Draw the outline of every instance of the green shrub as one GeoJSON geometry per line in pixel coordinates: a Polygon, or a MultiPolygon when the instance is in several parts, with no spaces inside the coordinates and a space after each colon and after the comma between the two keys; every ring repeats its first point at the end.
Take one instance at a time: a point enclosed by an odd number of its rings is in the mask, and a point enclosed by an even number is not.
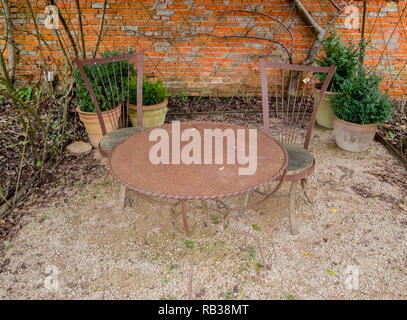
{"type": "MultiPolygon", "coordinates": [[[[143,105],[146,106],[158,104],[162,102],[168,98],[168,93],[166,88],[161,80],[154,82],[150,81],[147,77],[143,77],[143,105]]],[[[130,104],[137,105],[137,79],[134,75],[130,80],[130,84],[129,88],[130,94],[129,101],[130,99],[130,104]]]]}
{"type": "Polygon", "coordinates": [[[25,102],[29,102],[32,101],[40,96],[40,90],[31,86],[27,86],[29,87],[20,87],[16,89],[16,92],[19,98],[25,102]]]}
{"type": "MultiPolygon", "coordinates": [[[[321,54],[319,58],[315,60],[318,65],[322,67],[328,67],[335,64],[337,67],[327,91],[338,92],[344,81],[353,77],[357,71],[357,67],[359,63],[359,59],[361,55],[364,55],[364,49],[365,45],[362,41],[360,45],[354,44],[350,41],[347,46],[343,43],[339,35],[333,30],[330,35],[323,41],[321,54]]],[[[323,82],[325,80],[326,74],[320,74],[319,80],[323,82]]]]}
{"type": "Polygon", "coordinates": [[[350,122],[360,124],[365,124],[378,123],[392,119],[393,109],[392,103],[388,100],[389,95],[381,93],[379,86],[381,79],[375,72],[366,71],[363,66],[360,66],[354,77],[344,80],[339,92],[334,97],[332,106],[336,116],[341,119],[350,122]]]}
{"type": "MultiPolygon", "coordinates": [[[[104,64],[85,66],[83,67],[88,77],[94,91],[102,112],[111,109],[115,106],[127,98],[128,70],[133,76],[136,72],[132,63],[128,64],[128,61],[123,61],[104,64]]],[[[75,90],[78,101],[78,106],[81,111],[90,112],[95,112],[96,110],[88,90],[78,68],[76,67],[73,74],[76,86],[75,90]]],[[[125,52],[115,51],[107,51],[101,54],[102,57],[109,57],[122,55],[125,52]]]]}

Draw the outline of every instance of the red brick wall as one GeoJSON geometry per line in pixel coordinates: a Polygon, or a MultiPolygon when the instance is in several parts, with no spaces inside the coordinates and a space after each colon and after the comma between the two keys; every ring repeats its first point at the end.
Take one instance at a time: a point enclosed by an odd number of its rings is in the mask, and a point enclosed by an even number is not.
{"type": "MultiPolygon", "coordinates": [[[[288,57],[282,47],[271,41],[278,40],[289,48],[291,44],[291,35],[272,19],[253,12],[249,13],[243,10],[265,13],[290,25],[294,39],[292,53],[294,63],[299,63],[305,58],[314,39],[313,33],[303,22],[287,0],[250,1],[236,0],[156,0],[138,1],[108,0],[108,8],[106,12],[106,23],[99,51],[115,49],[126,50],[130,47],[146,51],[145,72],[150,78],[161,78],[172,92],[186,92],[196,95],[216,94],[221,95],[233,95],[259,92],[258,57],[268,56],[275,60],[286,61],[288,57]]],[[[365,63],[376,68],[385,74],[384,89],[391,85],[390,93],[395,97],[406,96],[407,90],[407,9],[407,1],[369,1],[366,35],[371,38],[365,63]]],[[[16,43],[20,52],[20,58],[17,73],[18,79],[37,80],[42,71],[56,70],[55,60],[59,66],[59,72],[63,71],[63,54],[54,31],[44,27],[46,1],[30,1],[43,39],[47,44],[41,44],[45,51],[44,62],[39,52],[39,45],[36,37],[29,33],[36,30],[25,1],[10,0],[16,33],[16,43]]],[[[86,41],[86,51],[90,56],[96,42],[103,0],[80,1],[86,41]]],[[[328,0],[303,0],[304,4],[321,26],[325,25],[337,11],[328,0]]],[[[68,25],[78,33],[75,0],[55,0],[61,11],[68,20],[68,25]]],[[[350,30],[343,28],[347,14],[342,14],[336,24],[345,38],[359,39],[361,30],[350,30]]],[[[60,24],[62,40],[67,46],[68,55],[73,56],[73,50],[60,24]]],[[[353,1],[357,6],[361,7],[361,1],[353,1]]]]}

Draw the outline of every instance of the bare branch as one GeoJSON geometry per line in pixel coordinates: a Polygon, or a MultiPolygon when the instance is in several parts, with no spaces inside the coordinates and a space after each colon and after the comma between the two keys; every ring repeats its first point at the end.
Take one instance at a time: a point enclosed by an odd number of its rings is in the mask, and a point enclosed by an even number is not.
{"type": "Polygon", "coordinates": [[[79,24],[80,35],[82,44],[82,53],[83,59],[86,59],[86,51],[84,34],[83,27],[81,11],[79,0],[75,0],[76,5],[77,9],[78,20],[79,24]]]}
{"type": "Polygon", "coordinates": [[[289,34],[291,38],[291,43],[290,50],[292,50],[294,45],[294,36],[291,30],[285,23],[274,17],[268,14],[262,12],[245,10],[227,10],[230,12],[241,12],[259,15],[266,17],[274,21],[282,26],[289,34]]]}
{"type": "Polygon", "coordinates": [[[93,59],[95,59],[99,46],[103,30],[104,26],[105,15],[106,11],[107,4],[107,0],[104,0],[103,7],[102,15],[101,17],[99,29],[98,36],[93,53],[93,59]]]}
{"type": "Polygon", "coordinates": [[[335,15],[323,29],[314,19],[307,9],[303,5],[301,0],[291,0],[295,5],[300,16],[307,25],[311,26],[312,30],[315,34],[316,38],[310,49],[307,58],[300,64],[307,65],[312,64],[315,58],[319,51],[326,34],[329,29],[344,11],[345,7],[339,7],[334,1],[330,1],[335,7],[339,11],[335,15]]]}
{"type": "Polygon", "coordinates": [[[336,3],[334,0],[330,0],[330,2],[339,12],[341,9],[336,3]]]}
{"type": "Polygon", "coordinates": [[[312,31],[313,31],[315,35],[319,35],[323,30],[314,19],[307,9],[306,9],[301,0],[292,0],[294,3],[300,16],[304,22],[308,25],[312,27],[312,31]]]}
{"type": "MultiPolygon", "coordinates": [[[[76,58],[78,58],[78,50],[76,44],[68,27],[65,19],[62,15],[60,10],[58,10],[58,16],[70,41],[72,46],[75,53],[76,58]]],[[[48,0],[48,3],[57,7],[55,0],[48,0]]]]}
{"type": "Polygon", "coordinates": [[[1,0],[5,21],[6,19],[6,27],[7,35],[6,33],[7,39],[6,44],[4,49],[8,46],[8,73],[10,81],[13,82],[14,78],[16,61],[16,51],[14,37],[14,25],[13,27],[10,11],[9,5],[7,0],[1,0]]]}

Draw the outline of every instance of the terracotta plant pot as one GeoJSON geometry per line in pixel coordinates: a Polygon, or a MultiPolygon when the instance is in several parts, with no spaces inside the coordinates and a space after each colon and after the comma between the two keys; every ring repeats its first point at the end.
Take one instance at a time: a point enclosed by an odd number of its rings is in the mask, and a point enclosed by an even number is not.
{"type": "MultiPolygon", "coordinates": [[[[164,123],[167,111],[168,99],[159,104],[147,106],[142,106],[143,116],[143,127],[153,127],[163,125],[164,123]]],[[[133,127],[137,127],[137,106],[129,104],[128,111],[129,109],[129,117],[133,127]]]]}
{"type": "MultiPolygon", "coordinates": [[[[336,93],[334,92],[329,92],[327,90],[322,100],[317,113],[316,122],[321,126],[325,128],[332,129],[333,129],[334,125],[334,120],[335,116],[331,104],[332,106],[332,100],[336,93]]],[[[313,96],[315,101],[319,98],[320,90],[316,88],[314,92],[313,91],[313,96]]]]}
{"type": "Polygon", "coordinates": [[[357,124],[348,122],[335,117],[334,124],[334,133],[336,140],[337,145],[344,150],[352,152],[362,152],[366,151],[373,140],[376,132],[377,127],[378,123],[370,124],[357,124]]]}
{"type": "MultiPolygon", "coordinates": [[[[102,131],[97,114],[96,112],[87,112],[81,111],[78,107],[77,110],[80,119],[83,123],[85,127],[89,137],[91,143],[96,149],[98,146],[100,141],[103,136],[102,131]]],[[[121,106],[119,106],[114,109],[108,111],[102,112],[102,116],[105,124],[107,133],[111,132],[117,129],[119,121],[121,114],[121,106]]]]}

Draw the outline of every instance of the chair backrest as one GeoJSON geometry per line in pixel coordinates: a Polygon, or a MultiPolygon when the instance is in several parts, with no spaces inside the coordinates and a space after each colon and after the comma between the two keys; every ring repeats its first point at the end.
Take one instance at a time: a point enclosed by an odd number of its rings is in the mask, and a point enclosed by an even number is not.
{"type": "Polygon", "coordinates": [[[274,137],[282,143],[291,144],[298,144],[307,149],[308,149],[311,136],[319,107],[337,66],[325,67],[308,66],[280,63],[275,63],[260,59],[260,66],[263,112],[263,122],[265,134],[269,134],[271,129],[274,137]]]}
{"type": "Polygon", "coordinates": [[[141,51],[137,53],[132,53],[109,57],[105,57],[94,59],[84,59],[86,60],[74,59],[76,64],[88,90],[95,108],[102,131],[103,136],[107,133],[106,127],[113,129],[127,127],[129,121],[129,117],[127,108],[132,94],[130,91],[130,83],[135,71],[135,62],[137,62],[137,123],[140,128],[142,125],[142,93],[143,73],[144,53],[141,51]],[[116,110],[121,107],[121,112],[110,112],[116,110]],[[105,118],[109,123],[105,123],[102,112],[104,112],[105,118]]]}

